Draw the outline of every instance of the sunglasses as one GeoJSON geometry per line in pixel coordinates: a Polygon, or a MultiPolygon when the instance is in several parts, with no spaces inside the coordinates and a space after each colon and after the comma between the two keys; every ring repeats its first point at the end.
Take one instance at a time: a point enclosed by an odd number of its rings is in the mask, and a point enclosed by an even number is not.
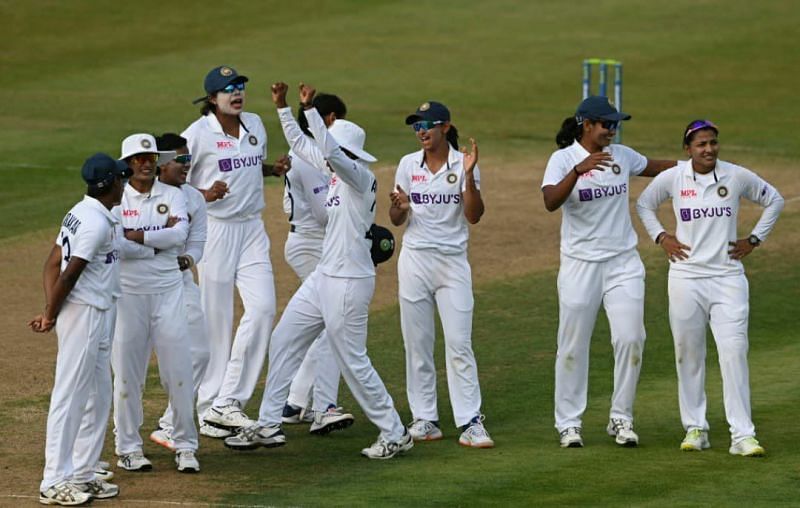
{"type": "Polygon", "coordinates": [[[684,141],[695,131],[707,128],[713,129],[714,131],[718,132],[718,127],[714,123],[707,120],[698,120],[689,125],[684,135],[684,141]]]}
{"type": "Polygon", "coordinates": [[[219,91],[219,92],[229,94],[234,93],[234,91],[244,91],[245,89],[245,85],[244,81],[239,83],[233,83],[228,85],[219,91]]]}
{"type": "Polygon", "coordinates": [[[192,158],[191,154],[180,154],[182,155],[177,155],[173,160],[178,163],[183,164],[187,164],[191,162],[192,158]]]}
{"type": "Polygon", "coordinates": [[[437,121],[423,120],[412,123],[412,127],[415,132],[418,132],[422,130],[429,130],[433,129],[436,125],[440,125],[446,123],[442,121],[437,121]]]}
{"type": "Polygon", "coordinates": [[[155,164],[159,158],[158,154],[150,153],[146,153],[144,154],[137,154],[132,156],[132,160],[134,160],[141,164],[148,162],[155,164]]]}
{"type": "Polygon", "coordinates": [[[620,121],[606,120],[600,120],[602,121],[598,121],[604,129],[611,131],[615,131],[618,129],[620,121]]]}

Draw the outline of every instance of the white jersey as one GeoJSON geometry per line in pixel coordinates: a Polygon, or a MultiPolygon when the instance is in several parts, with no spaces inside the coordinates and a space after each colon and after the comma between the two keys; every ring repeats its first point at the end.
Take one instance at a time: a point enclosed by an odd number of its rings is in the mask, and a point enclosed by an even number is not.
{"type": "MultiPolygon", "coordinates": [[[[335,172],[330,184],[325,205],[327,209],[328,220],[324,238],[322,256],[317,269],[329,277],[358,278],[374,277],[375,271],[370,254],[371,242],[366,236],[374,221],[376,200],[377,183],[374,175],[363,161],[350,159],[339,149],[339,145],[328,132],[321,117],[316,109],[311,109],[304,112],[308,121],[310,129],[318,146],[335,172]]],[[[306,156],[298,150],[298,155],[306,156]]]]}
{"type": "Polygon", "coordinates": [[[742,197],[766,207],[760,219],[751,233],[763,241],[770,233],[785,202],[775,188],[751,171],[738,165],[718,160],[714,172],[704,175],[695,175],[691,161],[682,161],[676,166],[659,174],[644,191],[637,201],[637,211],[652,240],[665,230],[656,215],[656,210],[663,201],[671,198],[677,225],[675,236],[682,243],[690,247],[687,259],[670,262],[670,277],[693,278],[744,274],[744,269],[740,260],[731,259],[729,242],[737,241],[737,221],[740,201],[742,197]]]}
{"type": "MultiPolygon", "coordinates": [[[[187,202],[187,214],[189,225],[189,230],[186,242],[182,254],[191,256],[194,263],[198,263],[202,258],[207,238],[207,216],[206,203],[202,194],[196,189],[190,185],[185,184],[179,187],[187,202]]],[[[192,273],[188,269],[186,272],[192,273]]]]}
{"type": "MultiPolygon", "coordinates": [[[[630,175],[640,175],[647,165],[647,158],[625,145],[612,144],[602,150],[612,155],[611,166],[602,171],[592,170],[580,176],[571,193],[562,206],[561,245],[561,254],[587,261],[605,261],[621,253],[636,248],[637,238],[631,222],[628,199],[630,175]]],[[[591,154],[576,140],[572,145],[554,152],[548,162],[541,187],[559,184],[567,174],[591,154]]]]}
{"type": "Polygon", "coordinates": [[[208,216],[218,220],[243,220],[259,216],[264,206],[262,162],[267,156],[267,136],[263,123],[258,115],[242,111],[240,118],[240,134],[238,139],[225,133],[213,112],[193,122],[181,135],[187,140],[187,147],[192,155],[192,164],[188,177],[188,183],[199,189],[209,189],[216,180],[226,182],[229,192],[224,198],[207,204],[208,216]]]}
{"type": "MultiPolygon", "coordinates": [[[[154,294],[164,292],[182,283],[182,278],[176,257],[182,253],[188,236],[189,229],[186,200],[180,189],[162,183],[156,179],[149,193],[140,193],[129,184],[126,185],[121,204],[112,210],[124,229],[144,230],[144,246],[138,244],[122,247],[122,251],[152,251],[155,255],[138,257],[123,255],[121,266],[121,284],[123,293],[140,294],[154,294]],[[180,219],[173,227],[166,227],[167,220],[171,215],[180,219]]],[[[124,238],[120,238],[121,243],[134,244],[124,238]]]]}
{"type": "MultiPolygon", "coordinates": [[[[424,159],[424,149],[402,157],[395,174],[395,185],[399,185],[409,196],[410,209],[407,227],[403,236],[403,246],[418,249],[433,249],[445,254],[458,254],[466,251],[469,235],[468,224],[464,215],[462,194],[467,188],[463,162],[464,154],[454,149],[451,145],[446,165],[434,174],[429,169],[424,159]]],[[[473,171],[476,186],[480,191],[480,173],[477,165],[473,171]]]]}
{"type": "Polygon", "coordinates": [[[119,292],[119,279],[117,267],[119,259],[116,237],[116,227],[117,220],[106,207],[95,198],[84,196],[83,200],[77,203],[63,218],[60,230],[55,243],[61,247],[61,269],[62,273],[73,256],[85,260],[87,264],[65,301],[92,306],[102,310],[108,310],[113,302],[112,297],[119,292]]]}

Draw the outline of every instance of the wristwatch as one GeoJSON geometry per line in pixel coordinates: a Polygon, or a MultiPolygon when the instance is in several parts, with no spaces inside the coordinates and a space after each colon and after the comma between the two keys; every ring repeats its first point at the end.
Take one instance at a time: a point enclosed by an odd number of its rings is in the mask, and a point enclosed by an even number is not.
{"type": "Polygon", "coordinates": [[[760,245],[761,241],[756,235],[751,234],[748,238],[748,243],[753,246],[755,247],[760,245]]]}

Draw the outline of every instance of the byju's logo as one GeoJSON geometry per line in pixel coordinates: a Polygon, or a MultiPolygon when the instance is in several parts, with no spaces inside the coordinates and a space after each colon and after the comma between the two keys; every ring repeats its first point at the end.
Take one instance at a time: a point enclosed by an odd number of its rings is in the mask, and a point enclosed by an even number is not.
{"type": "Polygon", "coordinates": [[[260,166],[264,155],[253,155],[251,156],[245,156],[234,158],[218,159],[218,165],[220,172],[229,172],[236,169],[253,166],[260,166]]]}
{"type": "Polygon", "coordinates": [[[228,172],[232,170],[233,169],[230,158],[226,159],[221,159],[218,161],[219,169],[222,172],[228,172]]]}
{"type": "Polygon", "coordinates": [[[592,190],[590,189],[580,189],[579,192],[579,200],[583,202],[584,201],[591,201],[592,199],[592,190]]]}
{"type": "Polygon", "coordinates": [[[461,194],[432,194],[411,192],[410,196],[411,200],[414,204],[423,205],[458,204],[461,202],[461,194]]]}
{"type": "Polygon", "coordinates": [[[612,186],[586,189],[579,189],[579,201],[583,202],[586,201],[591,201],[595,199],[600,199],[606,197],[617,196],[625,194],[627,191],[627,184],[621,184],[612,186]]]}
{"type": "Polygon", "coordinates": [[[703,207],[701,208],[683,208],[679,209],[681,221],[686,222],[707,218],[724,217],[730,217],[733,215],[732,211],[732,207],[703,207]]]}

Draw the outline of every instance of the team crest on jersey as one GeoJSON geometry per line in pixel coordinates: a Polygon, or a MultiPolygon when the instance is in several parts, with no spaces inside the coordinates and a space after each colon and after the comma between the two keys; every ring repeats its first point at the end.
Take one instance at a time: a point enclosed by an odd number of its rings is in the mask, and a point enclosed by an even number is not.
{"type": "Polygon", "coordinates": [[[140,144],[143,148],[148,149],[152,147],[152,143],[147,139],[142,139],[140,144]]]}
{"type": "Polygon", "coordinates": [[[611,167],[613,173],[618,175],[619,173],[620,175],[621,170],[620,166],[617,164],[613,164],[611,167]]]}
{"type": "Polygon", "coordinates": [[[723,198],[727,196],[729,191],[728,190],[725,186],[720,186],[717,191],[718,195],[723,198]]]}
{"type": "Polygon", "coordinates": [[[427,111],[429,108],[430,110],[430,103],[426,102],[419,107],[419,111],[427,111]]]}
{"type": "Polygon", "coordinates": [[[447,177],[447,182],[451,184],[452,184],[456,183],[457,179],[457,177],[456,175],[451,173],[447,177]]]}
{"type": "Polygon", "coordinates": [[[227,77],[231,75],[232,75],[233,72],[231,68],[226,67],[222,67],[219,72],[220,72],[221,75],[227,77]]]}
{"type": "Polygon", "coordinates": [[[257,145],[258,141],[258,139],[253,135],[249,135],[248,140],[250,144],[254,146],[257,145]]]}
{"type": "Polygon", "coordinates": [[[169,209],[168,205],[162,203],[162,204],[157,205],[156,209],[159,214],[167,214],[169,210],[169,209]]]}

